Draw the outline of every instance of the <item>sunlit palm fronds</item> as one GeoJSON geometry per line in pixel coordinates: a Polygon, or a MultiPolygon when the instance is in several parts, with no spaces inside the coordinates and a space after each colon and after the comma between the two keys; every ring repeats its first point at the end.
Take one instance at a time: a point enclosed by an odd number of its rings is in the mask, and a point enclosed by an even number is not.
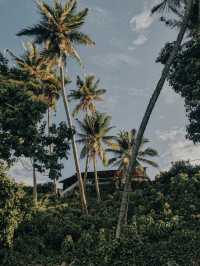
{"type": "Polygon", "coordinates": [[[71,92],[69,96],[69,98],[75,101],[79,101],[75,108],[73,112],[73,115],[77,115],[80,111],[89,112],[94,112],[96,111],[96,107],[95,102],[101,101],[103,100],[102,95],[105,94],[106,90],[99,88],[99,80],[95,80],[95,77],[90,75],[91,76],[86,76],[84,81],[80,79],[79,75],[77,78],[77,89],[75,90],[71,90],[71,92]]]}

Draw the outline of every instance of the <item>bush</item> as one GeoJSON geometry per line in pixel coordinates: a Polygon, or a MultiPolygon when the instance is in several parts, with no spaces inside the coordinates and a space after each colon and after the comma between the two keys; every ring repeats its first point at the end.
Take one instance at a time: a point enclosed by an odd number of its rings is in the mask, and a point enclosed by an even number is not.
{"type": "Polygon", "coordinates": [[[13,181],[5,174],[5,170],[1,164],[0,166],[0,246],[3,247],[11,247],[13,243],[13,241],[14,233],[22,219],[24,214],[22,210],[23,209],[22,205],[22,201],[24,196],[24,192],[22,188],[13,181]]]}

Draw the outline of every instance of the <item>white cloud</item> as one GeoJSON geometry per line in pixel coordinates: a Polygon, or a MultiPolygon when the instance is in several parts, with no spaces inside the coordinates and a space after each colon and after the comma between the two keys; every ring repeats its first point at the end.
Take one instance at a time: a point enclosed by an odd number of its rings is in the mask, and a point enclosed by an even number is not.
{"type": "Polygon", "coordinates": [[[142,45],[148,40],[146,36],[143,34],[141,34],[137,37],[138,38],[133,41],[133,45],[139,46],[137,45],[142,45]]]}
{"type": "Polygon", "coordinates": [[[174,128],[164,131],[157,130],[156,133],[156,134],[158,137],[159,138],[163,141],[173,141],[178,138],[180,139],[180,137],[183,138],[185,133],[185,132],[184,128],[182,128],[174,127],[174,128]]]}
{"type": "Polygon", "coordinates": [[[185,138],[185,129],[181,127],[180,128],[176,127],[175,127],[170,130],[166,131],[157,131],[156,134],[160,139],[168,144],[169,145],[166,145],[167,149],[165,151],[160,157],[164,159],[167,162],[171,161],[172,162],[183,160],[188,160],[192,162],[190,163],[195,162],[195,161],[200,159],[200,144],[196,145],[192,142],[186,139],[185,138]]]}
{"type": "MultiPolygon", "coordinates": [[[[32,168],[30,160],[26,159],[24,159],[15,163],[10,169],[8,173],[16,182],[22,183],[32,186],[33,182],[32,173],[32,168]]],[[[48,180],[47,179],[47,178],[39,173],[36,173],[38,183],[42,183],[48,180]]]]}
{"type": "Polygon", "coordinates": [[[154,18],[151,14],[150,10],[145,10],[139,14],[135,15],[130,21],[130,23],[131,29],[135,32],[140,33],[145,31],[151,26],[154,21],[154,18]]]}
{"type": "Polygon", "coordinates": [[[141,13],[135,15],[131,18],[130,23],[130,27],[133,32],[137,34],[137,36],[135,40],[133,42],[133,46],[129,47],[128,49],[133,51],[135,46],[139,46],[144,44],[148,41],[147,34],[148,36],[148,31],[155,19],[155,18],[156,17],[151,15],[151,11],[152,7],[157,1],[153,0],[154,1],[145,1],[144,7],[141,13]]]}
{"type": "Polygon", "coordinates": [[[172,160],[172,161],[183,160],[188,160],[192,161],[199,160],[200,158],[200,145],[195,145],[191,142],[187,140],[182,140],[176,142],[171,145],[170,146],[170,152],[172,160]]]}

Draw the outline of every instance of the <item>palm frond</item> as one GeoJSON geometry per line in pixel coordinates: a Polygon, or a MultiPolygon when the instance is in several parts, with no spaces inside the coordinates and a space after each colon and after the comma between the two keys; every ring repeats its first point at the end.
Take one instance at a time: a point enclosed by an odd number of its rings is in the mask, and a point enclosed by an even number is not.
{"type": "Polygon", "coordinates": [[[146,159],[144,158],[138,157],[138,160],[143,162],[156,168],[158,168],[159,167],[157,163],[151,160],[146,159]]]}
{"type": "Polygon", "coordinates": [[[81,159],[83,159],[87,156],[88,152],[88,150],[87,146],[84,146],[81,151],[80,156],[81,159]]]}

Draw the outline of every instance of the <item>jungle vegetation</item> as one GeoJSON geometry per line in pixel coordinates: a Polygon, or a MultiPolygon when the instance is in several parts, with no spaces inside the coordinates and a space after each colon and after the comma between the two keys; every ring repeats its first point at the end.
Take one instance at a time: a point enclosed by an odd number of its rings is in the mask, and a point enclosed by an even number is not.
{"type": "Polygon", "coordinates": [[[200,0],[162,0],[152,8],[152,16],[156,13],[167,27],[177,29],[177,40],[165,44],[156,60],[164,66],[138,129],[134,125],[130,125],[130,129],[119,129],[117,135],[110,114],[100,112],[98,107],[105,98],[109,88],[102,88],[100,79],[96,75],[88,73],[83,77],[77,75],[75,83],[66,71],[70,59],[75,59],[80,67],[84,65],[78,48],[83,45],[95,50],[95,42],[89,34],[84,32],[83,27],[87,20],[89,9],[85,8],[80,10],[78,0],[53,0],[48,3],[42,0],[38,0],[36,4],[40,18],[32,25],[27,25],[18,31],[17,36],[26,40],[25,48],[20,55],[16,55],[6,46],[6,53],[0,53],[0,265],[15,266],[77,266],[82,265],[91,266],[95,265],[108,266],[114,265],[149,266],[200,266],[200,166],[184,161],[174,162],[168,171],[162,171],[152,180],[146,176],[146,167],[160,168],[156,160],[160,153],[153,148],[153,141],[144,136],[155,106],[166,81],[184,100],[187,119],[186,137],[195,144],[200,142],[200,73],[199,69],[200,51],[199,39],[200,21],[200,0]],[[78,185],[70,197],[64,198],[57,186],[62,177],[65,161],[72,155],[78,185]],[[23,161],[24,157],[31,162],[33,186],[29,187],[15,182],[8,174],[9,170],[16,162],[23,161]],[[112,179],[107,191],[101,186],[98,174],[98,163],[107,170],[114,169],[119,173],[118,180],[112,179]],[[53,115],[62,101],[66,117],[64,121],[55,121],[53,115]],[[94,174],[94,190],[87,190],[87,174],[91,163],[94,174]],[[49,182],[44,184],[38,184],[37,174],[47,175],[49,182]],[[84,161],[84,170],[81,169],[80,159],[84,161]],[[73,84],[73,90],[68,89],[69,82],[73,84]],[[139,171],[144,178],[137,179],[139,171]],[[74,101],[75,108],[71,109],[74,101]]]}

